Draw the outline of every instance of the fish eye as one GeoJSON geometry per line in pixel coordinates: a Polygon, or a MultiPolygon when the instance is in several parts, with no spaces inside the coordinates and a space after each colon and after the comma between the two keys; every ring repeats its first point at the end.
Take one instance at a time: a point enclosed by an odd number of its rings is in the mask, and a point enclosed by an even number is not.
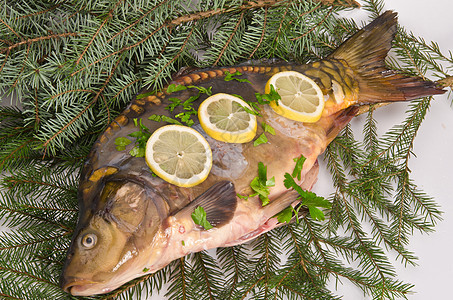
{"type": "Polygon", "coordinates": [[[84,235],[81,241],[83,247],[89,249],[93,248],[96,244],[97,240],[97,236],[96,235],[92,233],[89,233],[84,235]]]}

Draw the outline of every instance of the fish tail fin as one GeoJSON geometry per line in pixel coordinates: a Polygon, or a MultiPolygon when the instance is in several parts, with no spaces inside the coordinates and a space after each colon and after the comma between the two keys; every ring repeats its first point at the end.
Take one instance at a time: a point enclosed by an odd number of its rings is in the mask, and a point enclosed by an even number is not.
{"type": "Polygon", "coordinates": [[[337,48],[329,57],[338,60],[343,60],[355,71],[359,85],[360,95],[359,103],[373,103],[393,101],[402,101],[416,99],[421,97],[444,93],[445,91],[435,83],[430,81],[426,81],[419,77],[412,77],[401,74],[387,68],[385,64],[385,59],[390,49],[397,30],[397,13],[391,11],[387,11],[381,15],[351,37],[337,48]]]}

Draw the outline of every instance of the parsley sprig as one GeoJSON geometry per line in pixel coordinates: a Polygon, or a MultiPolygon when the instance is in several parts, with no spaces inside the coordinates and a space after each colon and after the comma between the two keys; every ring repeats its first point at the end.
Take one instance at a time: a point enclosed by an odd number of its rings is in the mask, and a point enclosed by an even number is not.
{"type": "Polygon", "coordinates": [[[275,100],[278,106],[278,102],[281,98],[281,97],[275,89],[273,85],[271,85],[270,88],[270,93],[268,94],[263,94],[256,92],[255,95],[256,101],[249,101],[238,95],[233,94],[233,95],[238,97],[245,101],[250,107],[251,108],[245,107],[243,105],[243,109],[247,112],[253,115],[260,116],[261,116],[260,112],[261,110],[260,105],[264,105],[270,103],[275,100]]]}
{"type": "Polygon", "coordinates": [[[255,147],[259,145],[264,144],[268,142],[268,139],[265,133],[267,132],[268,133],[274,135],[276,134],[274,128],[268,124],[263,122],[262,124],[261,124],[264,131],[256,140],[255,138],[254,145],[255,147]]]}
{"type": "Polygon", "coordinates": [[[191,118],[192,116],[197,115],[197,110],[193,107],[193,103],[199,98],[201,94],[206,94],[211,97],[212,93],[212,87],[207,88],[199,86],[195,86],[191,85],[189,86],[170,84],[167,88],[167,93],[172,94],[170,93],[186,90],[192,88],[198,89],[198,94],[190,97],[187,100],[183,101],[181,99],[174,97],[167,99],[171,102],[165,109],[173,112],[177,107],[182,106],[183,112],[176,114],[174,119],[164,115],[153,115],[148,118],[157,122],[164,121],[173,124],[192,126],[194,122],[191,118]]]}
{"type": "Polygon", "coordinates": [[[237,71],[234,73],[230,73],[229,71],[225,71],[225,75],[224,80],[226,81],[230,81],[234,80],[240,82],[246,82],[251,84],[251,83],[248,79],[244,78],[238,78],[234,76],[241,76],[242,74],[241,72],[237,71]]]}
{"type": "Polygon", "coordinates": [[[257,100],[257,103],[262,105],[272,103],[270,102],[275,101],[277,104],[278,106],[278,101],[281,100],[281,97],[275,89],[273,85],[270,85],[270,92],[267,94],[255,93],[255,96],[257,100]]]}
{"type": "MultiPolygon", "coordinates": [[[[279,213],[276,216],[279,222],[284,223],[284,222],[289,223],[293,217],[293,213],[297,216],[302,206],[306,206],[309,210],[310,215],[313,219],[321,221],[325,220],[324,212],[317,207],[326,208],[331,208],[331,203],[323,197],[318,196],[312,192],[303,190],[295,181],[294,178],[301,180],[301,173],[304,163],[306,159],[302,154],[300,157],[293,159],[296,163],[295,167],[292,173],[293,174],[285,173],[284,186],[288,189],[294,189],[299,195],[299,199],[301,199],[301,203],[296,209],[290,206],[279,213]]],[[[298,222],[298,219],[295,220],[298,222]]]]}
{"type": "MultiPolygon", "coordinates": [[[[140,129],[128,135],[129,136],[135,138],[135,146],[129,151],[130,155],[137,157],[145,157],[145,150],[147,141],[151,135],[149,129],[142,123],[142,119],[133,118],[134,125],[140,129]]],[[[131,140],[125,137],[117,137],[114,142],[118,151],[124,151],[127,145],[131,144],[132,142],[131,140]]]]}
{"type": "Polygon", "coordinates": [[[287,189],[292,188],[297,191],[300,196],[301,201],[301,205],[304,205],[308,207],[311,218],[321,221],[325,219],[324,213],[317,207],[326,208],[331,208],[331,203],[323,197],[318,196],[314,193],[309,191],[304,191],[294,180],[292,176],[288,173],[286,173],[285,176],[284,184],[287,189]]]}
{"type": "Polygon", "coordinates": [[[268,197],[270,193],[269,188],[275,186],[275,176],[267,180],[267,168],[262,162],[258,162],[258,176],[254,178],[250,184],[251,189],[256,192],[246,196],[238,194],[238,197],[242,199],[248,199],[249,197],[253,197],[258,195],[261,201],[263,206],[267,205],[270,201],[268,197]]]}
{"type": "Polygon", "coordinates": [[[198,206],[191,215],[192,219],[193,220],[195,224],[202,226],[205,230],[209,230],[209,229],[213,228],[213,227],[206,218],[206,213],[202,206],[198,206]]]}

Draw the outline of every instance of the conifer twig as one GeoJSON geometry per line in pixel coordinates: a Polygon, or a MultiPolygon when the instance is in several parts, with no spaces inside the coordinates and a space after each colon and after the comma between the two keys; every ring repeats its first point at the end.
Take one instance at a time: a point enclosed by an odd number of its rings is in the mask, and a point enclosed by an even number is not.
{"type": "Polygon", "coordinates": [[[53,34],[45,36],[23,40],[22,38],[22,41],[15,44],[12,44],[8,47],[6,47],[0,48],[0,52],[3,53],[7,51],[9,52],[10,51],[15,48],[19,47],[23,45],[29,45],[36,42],[57,38],[69,37],[70,36],[75,37],[79,35],[78,33],[70,32],[66,32],[68,33],[53,34]]]}
{"type": "Polygon", "coordinates": [[[114,11],[123,0],[119,0],[109,12],[107,16],[99,27],[94,34],[79,57],[75,62],[76,66],[77,65],[81,62],[80,61],[91,45],[105,24],[113,17],[113,13],[114,11]]]}
{"type": "Polygon", "coordinates": [[[216,66],[219,62],[223,54],[233,38],[237,31],[237,29],[243,20],[244,14],[244,12],[242,12],[239,17],[237,22],[227,41],[221,50],[216,60],[213,64],[213,66],[216,66]]]}
{"type": "Polygon", "coordinates": [[[261,44],[263,41],[265,36],[266,28],[267,28],[266,25],[267,19],[268,9],[266,6],[264,9],[264,18],[263,27],[260,39],[256,46],[249,56],[249,59],[251,59],[259,48],[260,48],[261,44]]]}
{"type": "Polygon", "coordinates": [[[302,35],[291,39],[293,41],[300,39],[308,35],[309,34],[324,23],[327,19],[332,13],[333,11],[333,7],[331,7],[329,11],[320,22],[319,22],[309,30],[302,35]]]}

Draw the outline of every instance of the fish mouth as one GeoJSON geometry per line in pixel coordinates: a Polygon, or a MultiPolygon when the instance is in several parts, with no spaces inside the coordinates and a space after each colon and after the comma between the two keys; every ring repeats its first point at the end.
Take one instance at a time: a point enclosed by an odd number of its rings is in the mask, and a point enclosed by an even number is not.
{"type": "Polygon", "coordinates": [[[71,294],[75,296],[86,296],[94,294],[88,290],[95,285],[101,283],[99,282],[85,279],[75,278],[69,278],[61,285],[63,290],[66,292],[71,294]]]}

